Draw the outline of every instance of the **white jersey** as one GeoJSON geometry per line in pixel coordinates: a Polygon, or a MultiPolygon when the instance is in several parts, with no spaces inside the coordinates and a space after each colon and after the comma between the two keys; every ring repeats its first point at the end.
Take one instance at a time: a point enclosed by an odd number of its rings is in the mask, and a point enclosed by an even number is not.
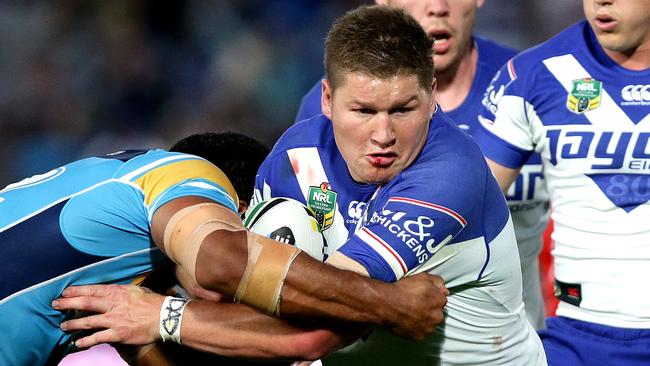
{"type": "Polygon", "coordinates": [[[650,328],[650,293],[647,281],[650,276],[650,100],[650,70],[634,71],[623,69],[606,56],[586,22],[581,22],[541,45],[519,55],[500,70],[487,91],[498,97],[482,111],[482,132],[475,135],[486,156],[504,166],[515,168],[520,166],[532,152],[540,152],[552,207],[556,292],[561,301],[557,314],[585,321],[627,328],[650,328]]]}
{"type": "Polygon", "coordinates": [[[545,357],[539,338],[527,320],[522,299],[522,285],[519,259],[512,221],[505,200],[478,147],[439,110],[432,119],[426,144],[416,160],[395,178],[381,187],[356,183],[351,179],[344,161],[336,147],[330,121],[321,115],[294,125],[283,135],[260,168],[256,184],[258,198],[287,197],[297,199],[313,209],[329,241],[328,245],[364,266],[372,278],[393,282],[409,274],[427,271],[442,276],[450,291],[444,325],[422,342],[410,342],[378,329],[346,351],[324,359],[324,365],[358,364],[409,365],[545,365],[545,357]],[[326,233],[345,232],[345,239],[336,241],[341,236],[326,233]]]}

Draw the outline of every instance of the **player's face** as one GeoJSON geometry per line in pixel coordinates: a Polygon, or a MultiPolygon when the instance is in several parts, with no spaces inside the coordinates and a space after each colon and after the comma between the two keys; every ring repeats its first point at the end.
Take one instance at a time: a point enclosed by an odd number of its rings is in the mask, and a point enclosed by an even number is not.
{"type": "Polygon", "coordinates": [[[333,91],[327,79],[323,83],[322,109],[325,115],[332,120],[335,140],[338,148],[346,162],[352,178],[357,182],[375,184],[384,184],[396,176],[413,162],[421,150],[427,137],[429,122],[435,109],[434,93],[435,89],[435,81],[429,91],[421,88],[415,75],[397,76],[386,79],[381,79],[354,72],[345,74],[340,85],[333,91]]]}
{"type": "Polygon", "coordinates": [[[622,53],[628,53],[636,51],[640,47],[650,47],[650,0],[583,0],[583,4],[585,15],[593,30],[600,44],[607,50],[622,53]]]}
{"type": "Polygon", "coordinates": [[[402,9],[418,21],[430,37],[436,39],[434,47],[434,69],[436,73],[443,73],[455,65],[466,55],[471,46],[471,35],[475,23],[476,9],[483,4],[483,0],[378,0],[375,2],[402,9]]]}

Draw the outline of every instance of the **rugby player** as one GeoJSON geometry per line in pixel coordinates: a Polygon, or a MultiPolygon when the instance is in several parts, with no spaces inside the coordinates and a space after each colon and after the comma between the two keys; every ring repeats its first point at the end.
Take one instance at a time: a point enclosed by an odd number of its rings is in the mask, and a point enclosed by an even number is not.
{"type": "Polygon", "coordinates": [[[545,360],[540,340],[525,316],[519,258],[512,223],[505,200],[479,149],[438,107],[430,37],[414,19],[399,9],[383,6],[358,8],[335,22],[326,38],[325,53],[326,78],[322,82],[321,114],[297,123],[285,132],[260,168],[254,200],[285,196],[300,200],[315,211],[328,242],[328,263],[389,282],[420,272],[441,274],[450,292],[444,324],[422,342],[403,341],[378,328],[354,345],[323,359],[324,365],[355,364],[411,365],[452,364],[497,364],[544,365],[545,360]]]}
{"type": "Polygon", "coordinates": [[[480,144],[502,188],[509,187],[523,164],[532,153],[541,153],[552,208],[556,296],[560,300],[556,317],[547,318],[547,330],[540,332],[550,365],[646,365],[650,359],[650,299],[647,282],[650,272],[650,180],[648,139],[650,130],[650,2],[643,0],[582,0],[586,19],[570,27],[551,39],[519,55],[502,68],[488,90],[490,97],[481,113],[482,127],[475,137],[480,144]]]}
{"type": "MultiPolygon", "coordinates": [[[[434,41],[434,71],[437,83],[436,100],[450,119],[471,136],[479,125],[477,118],[485,90],[498,69],[515,55],[516,51],[473,33],[477,9],[483,5],[483,0],[375,0],[379,3],[402,9],[416,19],[434,41]]],[[[523,284],[523,298],[528,319],[537,330],[544,327],[544,303],[541,289],[538,257],[542,247],[542,234],[548,222],[548,200],[541,173],[541,161],[538,154],[533,154],[524,165],[514,184],[506,195],[513,220],[520,255],[523,284]]],[[[321,114],[322,81],[318,81],[304,97],[296,117],[296,122],[321,114]]],[[[356,212],[354,207],[349,210],[342,210],[343,215],[356,212]]],[[[345,220],[355,220],[351,216],[345,220]]]]}
{"type": "MultiPolygon", "coordinates": [[[[81,160],[8,186],[0,192],[0,252],[6,261],[0,270],[0,326],[3,330],[0,345],[0,365],[39,365],[57,361],[70,338],[58,325],[67,318],[54,300],[71,284],[127,283],[172,260],[197,283],[207,290],[219,291],[271,313],[337,316],[343,319],[393,324],[398,331],[420,338],[440,321],[445,296],[440,292],[440,303],[434,306],[415,300],[427,298],[441,289],[441,282],[433,277],[422,277],[417,281],[396,286],[369,280],[348,271],[341,271],[308,258],[293,248],[244,231],[238,215],[241,208],[238,193],[224,172],[206,159],[175,151],[152,150],[148,151],[125,151],[81,160]],[[329,282],[323,299],[313,295],[313,275],[317,273],[322,281],[329,282]],[[386,294],[398,292],[400,298],[388,298],[386,294]],[[259,257],[249,256],[249,245],[259,257]],[[260,287],[276,290],[263,292],[260,287]]],[[[258,332],[250,341],[240,338],[250,330],[219,328],[231,354],[267,357],[282,355],[309,358],[315,352],[310,342],[323,336],[324,331],[310,331],[267,317],[273,324],[264,323],[273,333],[258,332]],[[298,336],[302,346],[292,344],[298,336]]],[[[250,139],[225,138],[225,142],[203,150],[230,174],[246,174],[250,186],[257,165],[267,152],[250,139]],[[237,162],[231,165],[223,163],[223,159],[237,162]],[[236,163],[246,158],[246,165],[236,163]]],[[[186,304],[182,299],[149,294],[142,288],[128,287],[132,291],[158,302],[155,313],[156,337],[180,342],[180,324],[186,304]]],[[[188,307],[197,309],[196,317],[215,310],[224,315],[258,313],[242,305],[196,301],[188,307]]],[[[88,341],[109,342],[123,330],[109,329],[76,341],[76,346],[85,347],[88,341]]],[[[195,152],[189,143],[178,148],[195,152]]]]}

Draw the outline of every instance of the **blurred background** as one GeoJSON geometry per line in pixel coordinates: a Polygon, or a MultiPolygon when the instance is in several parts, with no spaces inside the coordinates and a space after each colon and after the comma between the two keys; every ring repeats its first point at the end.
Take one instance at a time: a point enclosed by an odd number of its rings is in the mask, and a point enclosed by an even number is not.
{"type": "MultiPolygon", "coordinates": [[[[292,122],[302,96],[322,75],[323,39],[332,21],[347,10],[372,1],[338,0],[168,0],[164,1],[142,0],[116,1],[84,0],[0,1],[0,188],[16,180],[45,171],[81,157],[129,148],[169,147],[180,138],[195,132],[232,130],[249,134],[271,145],[292,122]]],[[[583,17],[580,0],[487,0],[478,13],[476,33],[519,49],[524,49],[542,41],[583,17]]]]}

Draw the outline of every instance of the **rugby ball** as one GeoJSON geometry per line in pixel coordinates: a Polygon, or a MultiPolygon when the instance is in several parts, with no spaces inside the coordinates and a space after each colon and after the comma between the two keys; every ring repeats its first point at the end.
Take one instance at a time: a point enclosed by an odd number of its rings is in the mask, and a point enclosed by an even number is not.
{"type": "Polygon", "coordinates": [[[249,230],[277,241],[296,246],[317,260],[323,261],[324,255],[324,239],[318,228],[318,223],[314,214],[311,210],[300,202],[289,198],[278,197],[263,201],[249,208],[244,215],[244,224],[249,230]]]}

